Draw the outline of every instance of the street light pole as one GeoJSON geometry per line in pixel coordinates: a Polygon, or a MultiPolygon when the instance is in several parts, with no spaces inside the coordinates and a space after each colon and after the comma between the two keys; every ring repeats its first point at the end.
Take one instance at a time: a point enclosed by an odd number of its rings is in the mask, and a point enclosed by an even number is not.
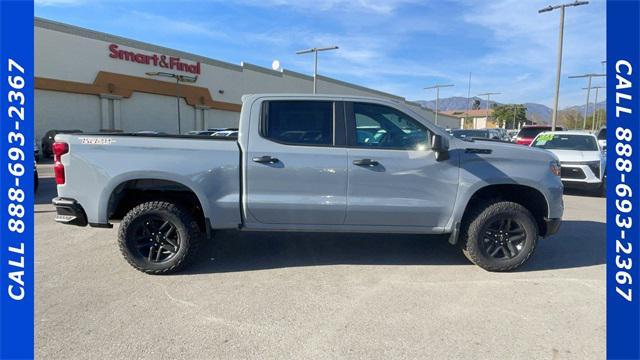
{"type": "MultiPolygon", "coordinates": [[[[517,127],[516,126],[516,117],[517,109],[520,107],[524,107],[524,105],[520,104],[514,104],[513,107],[514,107],[513,114],[513,128],[517,127]]],[[[505,122],[505,129],[506,127],[506,120],[505,122]]]]}
{"type": "Polygon", "coordinates": [[[181,134],[181,116],[180,105],[179,82],[186,82],[193,83],[197,81],[197,76],[193,77],[189,76],[163,72],[147,72],[146,75],[151,76],[157,76],[161,77],[174,78],[176,81],[176,90],[177,112],[177,128],[178,134],[181,134]]]}
{"type": "Polygon", "coordinates": [[[426,90],[429,89],[436,89],[436,97],[435,116],[435,120],[434,118],[435,125],[438,125],[438,121],[439,103],[439,92],[440,88],[445,87],[452,87],[455,85],[451,84],[437,84],[432,86],[423,88],[426,90]]]}
{"type": "Polygon", "coordinates": [[[594,109],[592,117],[592,131],[595,130],[596,120],[598,115],[597,111],[598,99],[598,89],[601,87],[595,87],[595,94],[594,105],[594,109]]]}
{"type": "MultiPolygon", "coordinates": [[[[489,115],[490,97],[492,95],[498,95],[502,93],[494,92],[488,92],[486,93],[476,95],[479,96],[487,96],[486,113],[486,122],[490,121],[489,120],[489,115]]],[[[486,123],[485,124],[486,126],[486,123]]]]}
{"type": "Polygon", "coordinates": [[[606,75],[604,74],[600,74],[591,73],[587,74],[574,76],[569,76],[569,78],[588,78],[587,96],[586,101],[584,113],[583,124],[583,130],[586,129],[586,119],[588,112],[588,108],[590,95],[591,85],[591,81],[593,77],[602,77],[606,75]]]}
{"type": "MultiPolygon", "coordinates": [[[[604,88],[604,86],[594,86],[590,88],[595,90],[595,94],[594,109],[592,123],[592,130],[594,130],[599,127],[599,115],[597,111],[598,101],[598,90],[602,88],[604,88]]],[[[583,88],[583,90],[587,90],[589,88],[583,88]]]]}
{"type": "Polygon", "coordinates": [[[560,24],[558,46],[558,53],[556,73],[556,79],[555,90],[554,103],[552,117],[552,129],[556,130],[555,129],[557,120],[558,106],[560,86],[561,72],[562,61],[563,39],[564,26],[565,8],[567,7],[584,5],[588,4],[588,1],[580,1],[576,0],[575,2],[563,4],[561,5],[549,6],[538,11],[538,13],[542,13],[551,11],[556,9],[560,9],[560,24]]]}
{"type": "Polygon", "coordinates": [[[177,111],[177,125],[178,135],[181,134],[181,115],[180,104],[179,85],[179,81],[180,81],[178,76],[175,77],[176,81],[176,91],[177,111]]]}
{"type": "Polygon", "coordinates": [[[297,51],[296,54],[300,55],[301,54],[314,53],[314,63],[313,84],[313,94],[317,94],[317,79],[318,57],[318,52],[324,51],[335,50],[340,48],[337,46],[329,46],[331,47],[318,48],[314,47],[309,49],[297,51]]]}

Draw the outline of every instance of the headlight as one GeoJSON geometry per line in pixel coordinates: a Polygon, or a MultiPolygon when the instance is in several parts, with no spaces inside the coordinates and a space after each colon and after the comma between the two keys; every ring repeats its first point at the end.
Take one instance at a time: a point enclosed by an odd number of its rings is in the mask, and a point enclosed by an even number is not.
{"type": "Polygon", "coordinates": [[[561,176],[561,165],[559,161],[555,160],[553,160],[550,164],[550,169],[553,174],[559,177],[561,176]]]}

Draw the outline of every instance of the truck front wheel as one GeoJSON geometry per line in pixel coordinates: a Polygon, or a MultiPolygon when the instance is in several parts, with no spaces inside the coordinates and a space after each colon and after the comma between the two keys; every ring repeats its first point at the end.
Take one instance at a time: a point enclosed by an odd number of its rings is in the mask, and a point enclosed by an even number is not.
{"type": "Polygon", "coordinates": [[[135,207],[127,213],[120,225],[118,236],[119,248],[128,263],[138,270],[150,274],[167,274],[180,270],[190,263],[196,255],[198,246],[202,238],[202,234],[196,222],[190,214],[173,203],[161,201],[144,202],[135,207]]]}
{"type": "Polygon", "coordinates": [[[538,229],[536,221],[532,215],[526,208],[519,204],[507,201],[497,201],[476,206],[465,220],[461,239],[464,255],[473,263],[488,271],[507,271],[515,269],[524,263],[532,254],[536,246],[538,238],[538,229]]]}

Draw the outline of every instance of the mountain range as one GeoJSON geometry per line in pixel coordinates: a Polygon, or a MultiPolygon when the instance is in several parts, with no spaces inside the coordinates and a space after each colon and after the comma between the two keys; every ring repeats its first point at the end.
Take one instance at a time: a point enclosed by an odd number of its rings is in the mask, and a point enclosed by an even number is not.
{"type": "MultiPolygon", "coordinates": [[[[545,105],[537,103],[525,103],[524,105],[527,109],[527,117],[535,122],[548,124],[551,122],[552,114],[552,109],[545,105]]],[[[469,102],[468,98],[464,97],[449,97],[439,99],[439,111],[462,110],[467,109],[469,102]]],[[[584,113],[585,105],[574,105],[560,110],[561,112],[574,110],[582,114],[584,113]]],[[[433,110],[435,107],[435,99],[433,100],[420,100],[416,101],[423,106],[433,110]]],[[[480,100],[480,108],[483,109],[487,107],[487,101],[478,97],[472,97],[470,101],[471,106],[475,100],[480,100]]],[[[602,109],[606,107],[606,101],[602,101],[597,104],[598,109],[602,109]]],[[[490,107],[494,104],[502,105],[502,104],[494,101],[490,101],[490,107]]],[[[593,105],[590,105],[588,114],[593,113],[593,105]]]]}

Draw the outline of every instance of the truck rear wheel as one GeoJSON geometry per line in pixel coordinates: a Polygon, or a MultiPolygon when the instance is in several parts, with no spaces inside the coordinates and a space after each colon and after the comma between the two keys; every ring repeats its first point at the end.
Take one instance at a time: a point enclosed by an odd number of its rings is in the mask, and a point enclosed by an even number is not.
{"type": "Polygon", "coordinates": [[[464,255],[473,263],[488,271],[509,271],[521,266],[532,254],[537,244],[538,236],[538,226],[533,216],[526,208],[519,204],[507,201],[496,201],[475,207],[466,219],[461,236],[464,255]]]}
{"type": "Polygon", "coordinates": [[[167,274],[180,270],[190,263],[197,254],[197,250],[203,236],[196,222],[190,214],[173,203],[160,201],[144,202],[135,207],[127,213],[120,225],[118,236],[119,247],[121,252],[129,264],[138,270],[150,274],[167,274]]]}

